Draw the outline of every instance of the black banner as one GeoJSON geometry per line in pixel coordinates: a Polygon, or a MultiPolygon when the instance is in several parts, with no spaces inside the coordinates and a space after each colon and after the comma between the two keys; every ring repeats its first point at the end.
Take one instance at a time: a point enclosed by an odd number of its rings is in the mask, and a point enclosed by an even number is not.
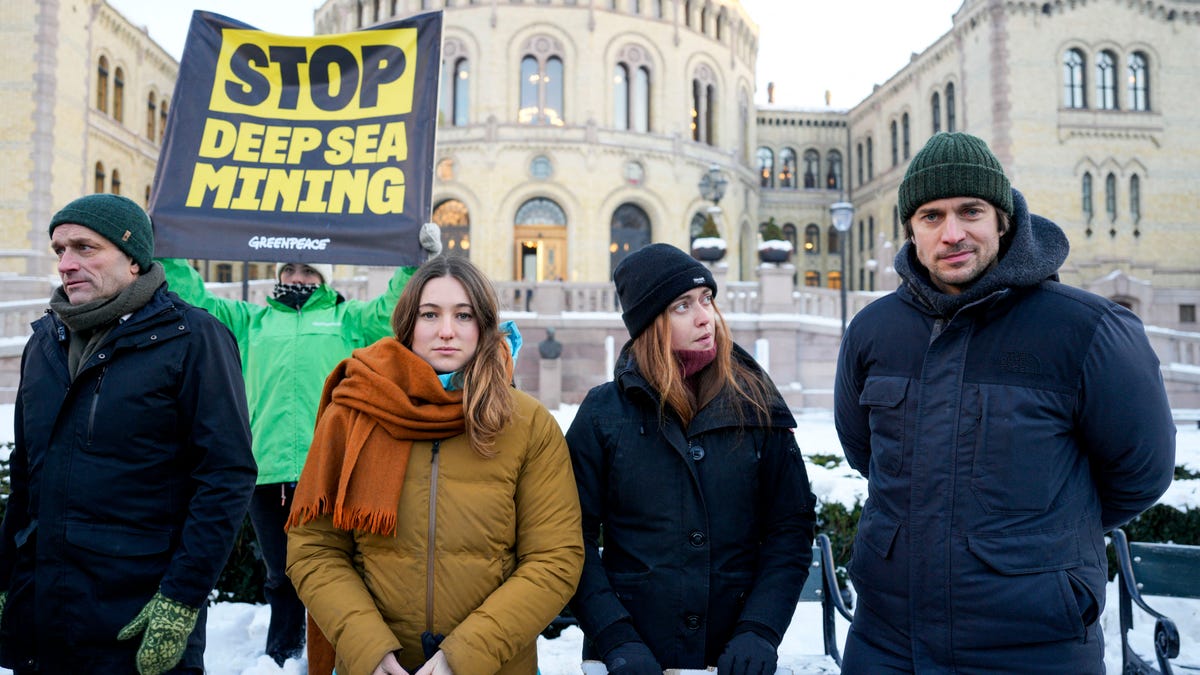
{"type": "Polygon", "coordinates": [[[149,210],[155,227],[156,256],[259,261],[284,261],[384,265],[418,264],[422,260],[416,232],[430,216],[443,13],[431,12],[352,33],[307,37],[284,36],[263,32],[224,16],[196,10],[189,29],[157,169],[149,210]]]}

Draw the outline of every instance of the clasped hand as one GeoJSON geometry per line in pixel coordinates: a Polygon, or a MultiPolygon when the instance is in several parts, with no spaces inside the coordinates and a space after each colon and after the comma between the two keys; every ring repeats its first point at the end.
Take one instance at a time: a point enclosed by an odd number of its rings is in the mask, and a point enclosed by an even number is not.
{"type": "MultiPolygon", "coordinates": [[[[438,650],[434,656],[412,675],[453,675],[443,651],[438,650]]],[[[399,663],[394,653],[388,653],[374,670],[372,675],[411,675],[399,663]]]]}

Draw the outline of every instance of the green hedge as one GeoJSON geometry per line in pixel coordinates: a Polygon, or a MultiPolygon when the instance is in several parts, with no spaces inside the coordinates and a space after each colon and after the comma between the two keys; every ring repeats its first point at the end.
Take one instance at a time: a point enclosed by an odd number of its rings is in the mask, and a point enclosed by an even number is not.
{"type": "MultiPolygon", "coordinates": [[[[262,591],[265,571],[253,532],[248,519],[243,524],[228,563],[219,580],[217,588],[219,600],[256,603],[264,602],[262,591]]],[[[1123,528],[1132,541],[1168,542],[1181,544],[1200,545],[1200,509],[1178,510],[1167,506],[1157,505],[1148,510],[1123,528]]],[[[820,503],[817,512],[817,532],[823,532],[830,537],[835,561],[839,567],[839,578],[844,579],[844,567],[850,558],[856,526],[861,513],[861,505],[857,504],[850,509],[839,503],[820,503]]],[[[0,517],[2,519],[9,491],[8,461],[0,461],[0,517]]],[[[1109,547],[1110,578],[1115,572],[1115,560],[1109,547]]],[[[809,458],[824,464],[827,458],[809,458]]],[[[1180,479],[1194,477],[1183,474],[1180,479]]]]}

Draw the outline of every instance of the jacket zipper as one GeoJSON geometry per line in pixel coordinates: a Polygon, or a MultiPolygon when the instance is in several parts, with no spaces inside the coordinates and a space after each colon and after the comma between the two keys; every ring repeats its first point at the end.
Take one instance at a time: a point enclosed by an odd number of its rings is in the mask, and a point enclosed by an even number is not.
{"type": "Polygon", "coordinates": [[[434,579],[437,487],[438,480],[440,440],[434,440],[432,445],[431,474],[428,521],[427,538],[427,564],[426,631],[433,633],[434,611],[434,579]]]}
{"type": "Polygon", "coordinates": [[[102,381],[107,370],[107,365],[102,367],[97,377],[88,417],[87,434],[87,445],[91,445],[93,438],[94,424],[100,393],[102,381]]]}

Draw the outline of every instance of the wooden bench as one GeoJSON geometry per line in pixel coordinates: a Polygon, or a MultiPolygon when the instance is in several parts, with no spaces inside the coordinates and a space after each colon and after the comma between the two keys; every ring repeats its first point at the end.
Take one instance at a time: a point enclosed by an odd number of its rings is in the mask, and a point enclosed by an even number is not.
{"type": "MultiPolygon", "coordinates": [[[[1150,607],[1143,597],[1147,595],[1186,598],[1200,598],[1200,546],[1137,542],[1129,542],[1125,533],[1120,529],[1114,529],[1111,536],[1118,563],[1119,591],[1119,617],[1122,645],[1123,675],[1145,675],[1157,673],[1172,675],[1173,671],[1171,660],[1180,656],[1180,638],[1175,623],[1168,617],[1150,607]],[[1129,644],[1128,635],[1133,623],[1132,608],[1134,604],[1155,619],[1154,649],[1159,671],[1134,651],[1129,644]]],[[[1176,663],[1176,667],[1192,670],[1200,670],[1193,666],[1180,666],[1176,663]]]]}

